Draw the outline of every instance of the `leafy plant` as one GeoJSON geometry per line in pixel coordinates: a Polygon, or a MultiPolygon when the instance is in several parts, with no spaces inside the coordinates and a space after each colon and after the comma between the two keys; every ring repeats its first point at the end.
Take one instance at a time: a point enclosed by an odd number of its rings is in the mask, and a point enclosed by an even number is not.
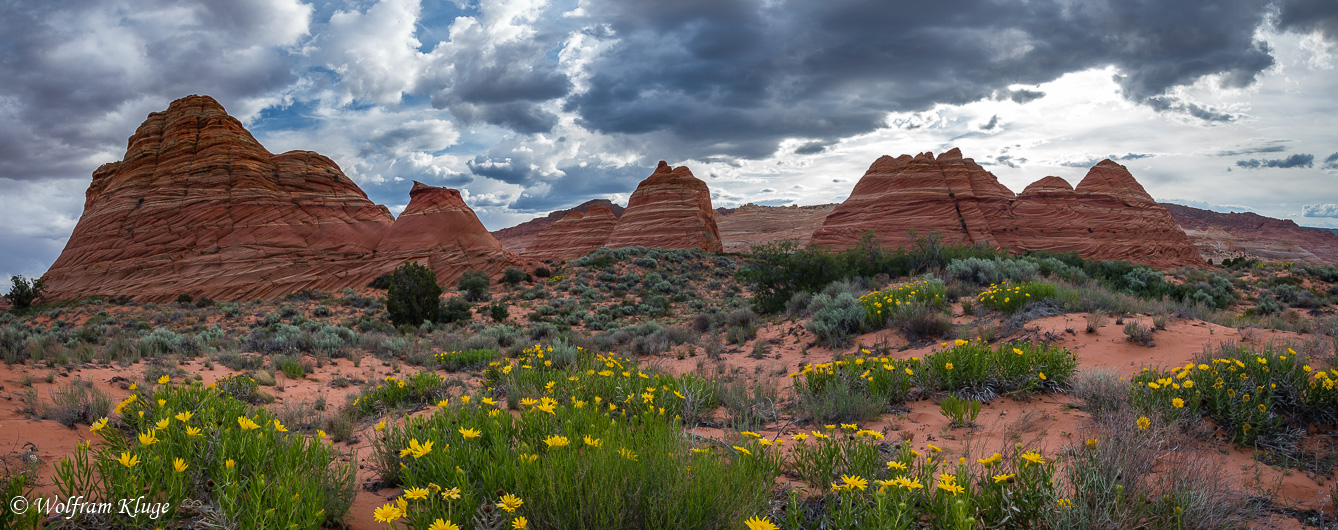
{"type": "Polygon", "coordinates": [[[981,402],[973,399],[962,399],[953,394],[952,393],[940,400],[939,404],[942,415],[950,420],[953,427],[964,427],[974,425],[975,420],[978,416],[981,409],[981,402]]]}
{"type": "Polygon", "coordinates": [[[438,284],[434,273],[428,267],[412,262],[405,262],[391,273],[390,283],[386,300],[386,309],[391,323],[397,327],[403,325],[419,326],[423,321],[436,321],[441,303],[440,297],[442,290],[438,284]]]}
{"type": "Polygon", "coordinates": [[[35,279],[30,280],[25,278],[21,275],[16,275],[11,278],[11,287],[9,292],[5,297],[12,305],[15,310],[24,310],[32,307],[35,301],[45,293],[46,289],[45,279],[40,277],[35,279]]]}
{"type": "Polygon", "coordinates": [[[488,300],[490,298],[489,287],[491,281],[486,272],[475,270],[467,270],[460,278],[458,282],[459,289],[465,293],[464,297],[466,301],[475,302],[488,300]]]}

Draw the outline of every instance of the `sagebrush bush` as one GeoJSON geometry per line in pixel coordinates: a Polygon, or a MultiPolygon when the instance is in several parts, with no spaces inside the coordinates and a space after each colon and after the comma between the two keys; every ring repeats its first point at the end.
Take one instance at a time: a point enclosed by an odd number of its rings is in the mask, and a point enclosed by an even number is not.
{"type": "Polygon", "coordinates": [[[974,257],[951,261],[945,268],[945,274],[953,278],[979,286],[985,286],[1007,282],[1014,283],[1025,283],[1037,279],[1040,269],[1040,264],[1029,260],[997,257],[991,260],[974,257]]]}
{"type": "Polygon", "coordinates": [[[392,271],[386,301],[386,309],[392,325],[396,327],[404,325],[418,326],[424,321],[433,321],[438,318],[438,311],[442,304],[440,298],[443,289],[438,285],[435,275],[430,268],[413,262],[406,262],[392,271]]]}
{"type": "Polygon", "coordinates": [[[814,334],[819,344],[834,348],[840,348],[849,345],[851,341],[864,327],[867,317],[863,304],[848,292],[842,292],[834,298],[824,293],[814,296],[809,306],[811,317],[806,329],[814,334]]]}

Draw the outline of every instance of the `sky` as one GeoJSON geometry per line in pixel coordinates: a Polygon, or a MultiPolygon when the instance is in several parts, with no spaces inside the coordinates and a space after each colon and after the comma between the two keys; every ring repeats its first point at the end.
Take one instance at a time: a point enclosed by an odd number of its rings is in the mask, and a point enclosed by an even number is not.
{"type": "Polygon", "coordinates": [[[457,188],[492,231],[598,197],[622,203],[660,159],[688,167],[711,187],[713,206],[840,203],[876,157],[960,148],[1015,191],[1048,174],[1076,182],[1103,157],[1122,162],[1156,199],[1221,211],[1251,211],[1308,226],[1338,226],[1338,0],[949,0],[925,2],[850,0],[348,0],[344,1],[8,0],[0,3],[0,254],[0,290],[14,274],[39,277],[57,257],[82,213],[84,192],[97,165],[122,159],[128,138],[148,115],[189,94],[212,95],[271,151],[312,150],[331,157],[374,201],[400,212],[413,181],[457,188]]]}

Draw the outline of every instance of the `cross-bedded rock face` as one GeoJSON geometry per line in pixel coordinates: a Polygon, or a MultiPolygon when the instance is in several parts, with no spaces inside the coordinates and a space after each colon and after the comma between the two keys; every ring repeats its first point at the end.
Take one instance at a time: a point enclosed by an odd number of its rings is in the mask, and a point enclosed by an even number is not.
{"type": "Polygon", "coordinates": [[[231,299],[263,297],[306,289],[327,289],[349,285],[349,267],[371,257],[383,233],[394,220],[386,208],[375,204],[327,157],[304,150],[272,155],[210,96],[191,96],[174,101],[165,112],[153,112],[130,139],[124,160],[99,167],[88,189],[84,212],[64,250],[46,275],[52,298],[73,298],[97,294],[123,294],[149,300],[171,299],[181,293],[231,299]]]}
{"type": "Polygon", "coordinates": [[[564,260],[577,258],[604,246],[619,220],[610,209],[601,205],[592,206],[587,212],[574,211],[570,213],[540,233],[522,254],[526,258],[537,260],[564,260]]]}
{"type": "Polygon", "coordinates": [[[1123,166],[1108,160],[1098,163],[1075,189],[1058,177],[1047,177],[1027,187],[1022,194],[1016,196],[985,170],[955,149],[934,157],[931,153],[893,158],[885,156],[875,162],[858,183],[849,198],[835,209],[814,234],[811,242],[836,249],[852,248],[863,234],[872,230],[886,247],[908,246],[913,242],[909,230],[915,230],[917,237],[939,232],[946,244],[988,243],[1017,250],[1074,251],[1088,258],[1132,261],[1162,267],[1203,264],[1203,260],[1171,216],[1151,198],[1123,166]]]}
{"type": "Polygon", "coordinates": [[[408,258],[430,263],[444,284],[471,266],[495,273],[522,262],[494,240],[454,190],[416,185],[408,209],[396,220],[385,207],[375,203],[327,157],[304,150],[272,155],[211,97],[191,96],[174,101],[165,112],[152,113],[130,139],[124,160],[99,167],[88,189],[84,211],[64,251],[46,274],[51,299],[68,299],[94,295],[126,295],[145,301],[173,300],[181,293],[228,300],[274,297],[307,289],[327,290],[363,286],[408,258]]]}
{"type": "Polygon", "coordinates": [[[465,204],[459,190],[430,186],[415,181],[410,194],[410,203],[395,221],[377,247],[378,273],[388,272],[405,261],[414,261],[426,264],[433,270],[439,282],[445,284],[471,269],[484,271],[493,276],[500,275],[507,267],[524,267],[523,263],[516,254],[505,248],[490,234],[471,209],[465,204]]]}
{"type": "Polygon", "coordinates": [[[710,193],[706,184],[695,177],[686,166],[672,168],[662,160],[652,175],[640,183],[629,199],[628,205],[605,245],[611,248],[638,246],[669,248],[699,248],[714,252],[720,251],[722,247],[710,200],[710,193]]]}

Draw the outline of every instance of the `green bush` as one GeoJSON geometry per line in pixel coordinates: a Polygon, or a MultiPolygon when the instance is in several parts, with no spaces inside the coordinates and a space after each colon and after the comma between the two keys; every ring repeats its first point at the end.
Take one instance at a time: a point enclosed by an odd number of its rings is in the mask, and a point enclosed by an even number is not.
{"type": "Polygon", "coordinates": [[[469,320],[472,316],[472,307],[470,303],[462,298],[452,298],[441,306],[437,314],[436,321],[445,324],[469,320]]]}
{"type": "Polygon", "coordinates": [[[999,394],[1028,394],[1034,392],[1054,392],[1066,390],[1077,366],[1077,356],[1062,348],[1030,342],[1002,344],[993,349],[984,341],[967,341],[959,339],[952,343],[943,343],[944,348],[925,356],[922,361],[922,377],[918,380],[922,389],[953,392],[965,397],[988,400],[999,394]]]}
{"type": "Polygon", "coordinates": [[[477,369],[485,366],[501,357],[501,353],[497,350],[483,349],[473,349],[460,351],[443,352],[436,355],[436,359],[443,370],[457,371],[477,369]]]}
{"type": "Polygon", "coordinates": [[[435,275],[430,268],[413,262],[406,262],[392,272],[386,300],[386,309],[393,326],[398,327],[402,325],[418,326],[424,321],[435,321],[441,304],[440,296],[443,290],[437,283],[435,275]]]}
{"type": "Polygon", "coordinates": [[[273,414],[263,408],[255,408],[215,390],[194,384],[187,386],[159,385],[152,393],[134,393],[115,408],[120,417],[110,426],[107,417],[91,426],[101,441],[81,445],[56,465],[56,484],[61,497],[101,499],[142,499],[167,506],[163,513],[152,519],[119,513],[99,515],[92,527],[139,528],[194,526],[201,513],[212,513],[243,528],[284,528],[313,529],[340,524],[352,503],[356,488],[353,458],[347,458],[316,437],[289,433],[273,414]],[[203,505],[193,509],[182,509],[188,499],[203,505]]]}
{"type": "Polygon", "coordinates": [[[458,288],[465,293],[464,297],[466,301],[475,302],[488,300],[490,298],[489,287],[491,281],[486,272],[475,270],[468,270],[460,278],[458,284],[458,288]]]}
{"type": "Polygon", "coordinates": [[[10,303],[14,310],[24,310],[30,308],[38,298],[40,298],[46,291],[45,279],[40,277],[32,280],[25,279],[22,275],[16,275],[11,278],[11,288],[9,292],[5,297],[10,303]]]}
{"type": "Polygon", "coordinates": [[[503,303],[496,303],[488,307],[488,314],[493,321],[499,323],[504,322],[510,315],[508,306],[503,303]]]}
{"type": "Polygon", "coordinates": [[[978,295],[978,299],[983,306],[1005,313],[1013,313],[1025,306],[1030,302],[1038,302],[1055,297],[1056,290],[1053,285],[1042,283],[1026,283],[1014,285],[1006,283],[991,286],[991,287],[978,295]]]}
{"type": "Polygon", "coordinates": [[[809,364],[793,375],[795,391],[801,406],[815,421],[822,423],[839,421],[872,420],[892,407],[905,402],[911,390],[913,378],[920,365],[917,361],[862,356],[819,364],[809,364]]]}
{"type": "Polygon", "coordinates": [[[1232,343],[1201,355],[1195,362],[1164,370],[1145,369],[1134,378],[1129,403],[1140,409],[1170,419],[1203,413],[1218,422],[1234,441],[1239,445],[1273,444],[1310,424],[1333,425],[1338,422],[1338,369],[1326,370],[1308,357],[1299,355],[1289,349],[1282,351],[1270,347],[1258,350],[1232,343]]]}
{"type": "Polygon", "coordinates": [[[867,315],[863,304],[848,292],[842,292],[834,298],[823,292],[814,296],[808,308],[812,316],[806,328],[814,334],[819,344],[835,348],[845,347],[850,344],[852,338],[862,330],[867,319],[867,315]]]}
{"type": "Polygon", "coordinates": [[[523,270],[516,268],[508,268],[504,270],[501,280],[504,283],[514,286],[525,281],[532,281],[531,276],[523,270]]]}

